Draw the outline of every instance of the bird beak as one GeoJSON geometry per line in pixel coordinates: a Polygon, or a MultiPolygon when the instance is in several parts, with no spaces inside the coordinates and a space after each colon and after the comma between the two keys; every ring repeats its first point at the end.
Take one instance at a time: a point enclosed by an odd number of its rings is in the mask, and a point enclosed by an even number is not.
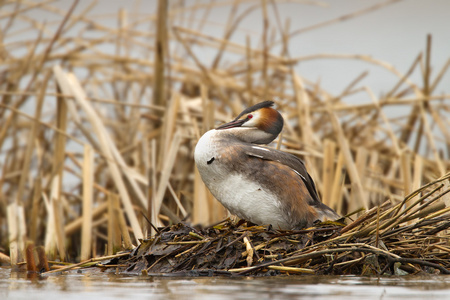
{"type": "Polygon", "coordinates": [[[225,129],[233,128],[235,127],[239,127],[243,125],[247,120],[245,119],[238,119],[227,123],[223,124],[216,128],[216,130],[225,129]]]}

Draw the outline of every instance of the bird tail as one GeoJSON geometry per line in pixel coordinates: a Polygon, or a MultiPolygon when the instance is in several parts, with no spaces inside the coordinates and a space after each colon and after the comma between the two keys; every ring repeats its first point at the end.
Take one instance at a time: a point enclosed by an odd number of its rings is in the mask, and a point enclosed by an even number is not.
{"type": "Polygon", "coordinates": [[[341,218],[342,217],[338,214],[332,209],[325,205],[326,204],[321,203],[318,210],[319,218],[321,221],[325,221],[329,220],[333,221],[337,220],[341,218]]]}

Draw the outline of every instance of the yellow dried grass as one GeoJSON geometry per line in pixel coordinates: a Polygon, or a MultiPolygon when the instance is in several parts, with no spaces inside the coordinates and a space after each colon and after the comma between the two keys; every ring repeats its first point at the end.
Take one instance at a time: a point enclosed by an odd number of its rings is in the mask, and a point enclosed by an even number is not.
{"type": "MultiPolygon", "coordinates": [[[[1,17],[10,21],[3,40],[20,33],[11,31],[20,16],[29,11],[51,11],[61,16],[61,22],[48,24],[27,16],[26,20],[33,28],[24,29],[36,34],[28,40],[2,44],[5,80],[0,83],[0,159],[0,204],[6,207],[8,221],[0,216],[0,225],[8,223],[9,242],[12,263],[20,262],[26,239],[45,246],[48,253],[57,253],[61,259],[73,259],[82,252],[76,241],[81,237],[84,192],[92,194],[92,216],[85,216],[85,225],[91,217],[93,243],[89,252],[97,256],[95,245],[107,245],[104,253],[112,254],[120,248],[129,248],[144,237],[144,228],[149,227],[143,214],[156,226],[186,218],[193,223],[214,223],[227,215],[222,206],[208,193],[194,167],[192,150],[201,134],[236,115],[243,108],[260,100],[274,99],[286,120],[286,127],[276,147],[304,158],[325,202],[342,214],[362,208],[368,209],[390,199],[397,211],[407,210],[407,216],[392,223],[385,221],[383,212],[368,231],[378,234],[399,225],[426,217],[420,213],[446,214],[448,203],[441,199],[432,199],[431,185],[415,193],[422,185],[447,176],[450,169],[449,157],[450,125],[443,112],[449,109],[450,95],[436,95],[436,85],[446,76],[450,59],[434,77],[430,70],[431,37],[427,42],[425,53],[418,55],[407,72],[403,74],[391,64],[365,55],[335,54],[317,54],[301,57],[290,57],[287,52],[273,53],[274,42],[280,42],[286,50],[291,36],[316,28],[340,22],[339,18],[301,29],[285,27],[276,19],[278,31],[272,40],[269,30],[272,21],[266,16],[269,9],[276,11],[276,2],[252,5],[240,15],[232,9],[223,37],[209,36],[200,29],[180,25],[179,20],[204,5],[164,8],[164,1],[160,1],[160,15],[131,19],[123,9],[119,15],[119,28],[105,26],[99,19],[85,17],[95,2],[75,14],[76,0],[67,13],[55,7],[50,0],[37,3],[22,3],[15,8],[7,8],[1,17]],[[368,74],[363,72],[337,95],[331,95],[318,84],[310,82],[292,67],[309,59],[349,59],[379,66],[399,78],[385,96],[376,97],[369,87],[359,87],[359,83],[368,74]],[[242,45],[229,39],[241,22],[251,11],[262,8],[264,28],[261,48],[254,48],[249,36],[242,45]],[[194,49],[197,45],[218,53],[210,67],[194,49]],[[89,176],[83,173],[81,166],[86,163],[81,150],[86,144],[93,149],[89,176]],[[397,104],[411,109],[411,113],[400,117],[390,115],[386,112],[397,104]],[[372,103],[348,104],[346,98],[356,94],[368,97],[372,103]],[[424,65],[423,82],[414,82],[410,74],[424,65]],[[227,52],[241,57],[227,65],[222,62],[227,52]],[[155,28],[143,30],[140,25],[155,21],[155,28]],[[20,48],[24,54],[13,56],[9,53],[20,48]],[[103,50],[102,45],[112,46],[113,53],[103,50]],[[405,202],[400,202],[412,192],[414,197],[405,202]],[[31,114],[26,104],[37,108],[31,114]],[[82,28],[73,35],[69,29],[82,28]],[[87,35],[87,31],[98,33],[95,37],[87,35]],[[121,241],[116,233],[119,227],[121,241]]],[[[354,17],[394,2],[387,2],[350,14],[346,18],[354,17]]],[[[210,9],[223,3],[206,5],[210,9]]],[[[87,244],[87,234],[81,244],[87,244]]],[[[83,258],[89,258],[84,250],[83,258]]]]}

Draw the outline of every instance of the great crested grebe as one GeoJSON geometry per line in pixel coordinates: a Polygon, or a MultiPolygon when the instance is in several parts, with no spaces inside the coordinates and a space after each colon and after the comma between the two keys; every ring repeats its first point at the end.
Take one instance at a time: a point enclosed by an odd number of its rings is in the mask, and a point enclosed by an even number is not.
{"type": "Polygon", "coordinates": [[[248,108],[243,111],[232,121],[207,132],[201,137],[196,146],[194,155],[196,164],[202,179],[215,198],[219,201],[232,213],[243,219],[259,225],[271,224],[274,228],[289,230],[311,226],[315,220],[340,219],[339,215],[320,201],[313,181],[306,169],[302,160],[291,154],[261,146],[258,144],[268,144],[274,140],[282,130],[284,121],[280,113],[271,107],[275,104],[271,101],[264,101],[248,108]]]}

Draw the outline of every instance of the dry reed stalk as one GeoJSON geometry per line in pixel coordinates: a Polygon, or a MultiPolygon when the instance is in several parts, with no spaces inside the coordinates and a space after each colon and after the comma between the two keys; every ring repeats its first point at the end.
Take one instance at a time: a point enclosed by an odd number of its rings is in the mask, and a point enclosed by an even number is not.
{"type": "Polygon", "coordinates": [[[10,262],[12,266],[16,266],[23,258],[24,244],[24,238],[27,234],[22,231],[27,227],[23,227],[21,220],[23,217],[23,207],[19,206],[14,202],[7,206],[8,235],[9,241],[10,255],[10,262]]]}
{"type": "Polygon", "coordinates": [[[269,51],[268,44],[268,32],[269,24],[267,8],[267,1],[265,0],[261,0],[261,5],[263,16],[263,21],[262,44],[262,49],[263,53],[262,58],[262,85],[264,88],[262,96],[266,100],[269,95],[269,90],[268,67],[267,69],[268,61],[268,55],[269,51]]]}
{"type": "Polygon", "coordinates": [[[94,160],[93,150],[91,146],[86,144],[84,147],[83,168],[82,170],[83,174],[83,199],[82,204],[83,210],[82,214],[83,220],[82,224],[81,245],[81,255],[80,253],[81,260],[86,260],[91,258],[92,230],[92,218],[93,196],[93,184],[94,176],[93,172],[94,160]]]}
{"type": "Polygon", "coordinates": [[[296,97],[298,113],[299,122],[299,128],[301,131],[301,135],[303,144],[308,145],[320,144],[312,130],[312,125],[310,109],[311,105],[311,102],[307,93],[306,92],[304,85],[300,77],[292,70],[293,88],[296,97]]]}
{"type": "Polygon", "coordinates": [[[425,103],[427,103],[427,107],[426,105],[427,110],[431,115],[434,121],[437,125],[442,133],[446,141],[447,147],[449,146],[450,142],[450,131],[448,130],[448,126],[445,125],[444,122],[441,117],[432,106],[429,102],[429,100],[425,103]]]}
{"type": "MultiPolygon", "coordinates": [[[[362,187],[367,186],[367,178],[366,174],[368,158],[369,156],[369,152],[367,148],[365,147],[358,147],[356,153],[355,162],[355,166],[357,170],[357,173],[360,174],[361,185],[364,186],[362,187]]],[[[366,210],[368,207],[368,203],[367,205],[366,210]]],[[[348,210],[352,211],[351,209],[348,210]]],[[[365,200],[368,201],[368,199],[365,200]]]]}
{"type": "Polygon", "coordinates": [[[52,258],[55,256],[56,250],[56,226],[55,221],[53,199],[52,195],[50,195],[50,200],[47,195],[43,193],[42,196],[43,197],[47,214],[47,223],[45,237],[45,241],[44,245],[46,253],[52,258]]]}
{"type": "Polygon", "coordinates": [[[216,69],[219,65],[219,63],[224,53],[227,46],[226,40],[227,41],[228,41],[237,28],[237,27],[239,20],[236,16],[238,8],[238,1],[234,0],[232,7],[225,25],[224,36],[222,42],[218,48],[217,54],[216,55],[211,65],[211,69],[216,69]],[[234,23],[232,22],[235,21],[234,23]]]}
{"type": "MultiPolygon", "coordinates": [[[[22,198],[25,188],[25,183],[27,180],[29,172],[32,156],[34,148],[34,141],[38,132],[39,127],[38,124],[33,124],[32,126],[30,135],[28,136],[27,147],[23,164],[22,174],[21,174],[19,183],[18,187],[18,191],[16,201],[18,205],[22,205],[22,198]]],[[[51,73],[47,72],[36,104],[35,116],[33,117],[37,120],[40,120],[43,103],[48,81],[49,81],[51,73]]]]}
{"type": "Polygon", "coordinates": [[[433,137],[432,130],[431,130],[429,122],[424,109],[424,104],[422,101],[419,105],[419,108],[421,120],[424,127],[426,137],[433,153],[439,172],[439,175],[443,176],[446,172],[446,168],[443,161],[442,160],[436,146],[435,140],[433,137]]]}
{"type": "Polygon", "coordinates": [[[167,108],[164,115],[164,120],[162,132],[159,140],[160,146],[158,158],[158,162],[157,166],[158,170],[162,170],[163,166],[162,165],[166,158],[167,152],[173,139],[174,131],[178,114],[179,107],[178,102],[179,104],[179,97],[176,93],[168,103],[167,101],[167,108]]]}
{"type": "Polygon", "coordinates": [[[418,66],[422,59],[422,53],[419,53],[413,63],[408,70],[404,75],[390,91],[386,94],[385,99],[386,97],[386,102],[391,102],[387,99],[389,99],[395,94],[402,84],[406,83],[405,82],[410,76],[413,72],[416,67],[418,66]]]}
{"type": "Polygon", "coordinates": [[[85,261],[79,262],[81,263],[72,264],[62,267],[42,273],[42,275],[48,275],[56,273],[70,270],[84,265],[105,260],[116,258],[129,255],[129,253],[122,253],[118,254],[107,256],[92,258],[89,259],[85,261]]]}
{"type": "Polygon", "coordinates": [[[157,29],[155,43],[155,57],[154,61],[155,63],[154,67],[153,98],[153,104],[164,106],[166,101],[165,84],[165,79],[164,75],[165,71],[165,56],[167,49],[167,40],[168,2],[164,0],[158,0],[157,17],[157,23],[156,27],[157,29]]]}
{"type": "MultiPolygon", "coordinates": [[[[328,26],[331,24],[341,22],[348,19],[357,17],[382,8],[389,5],[393,4],[401,0],[386,0],[388,1],[381,2],[376,4],[348,14],[340,16],[334,19],[329,20],[300,29],[290,32],[289,39],[295,36],[321,27],[328,26]]],[[[325,5],[319,2],[315,2],[314,5],[325,5]]]]}
{"type": "MultiPolygon", "coordinates": [[[[66,135],[61,133],[62,132],[66,133],[67,129],[67,111],[68,113],[67,101],[62,97],[57,97],[56,114],[56,126],[60,131],[56,132],[55,145],[55,157],[52,170],[52,174],[58,174],[61,179],[62,184],[63,170],[66,150],[65,152],[66,141],[67,141],[66,135]]],[[[60,92],[60,90],[57,91],[60,92]]]]}
{"type": "MultiPolygon", "coordinates": [[[[122,200],[134,233],[136,240],[143,238],[142,230],[139,224],[131,203],[131,199],[130,199],[124,183],[121,177],[120,171],[117,165],[109,160],[112,159],[114,150],[110,148],[112,146],[108,138],[108,136],[96,113],[92,108],[85,100],[85,95],[81,88],[75,81],[68,78],[58,66],[55,66],[54,71],[59,84],[62,90],[67,94],[73,94],[88,114],[89,114],[90,120],[96,131],[101,143],[101,147],[107,159],[108,165],[110,167],[112,175],[117,185],[122,200]]],[[[145,198],[142,193],[142,198],[145,199],[145,198]]],[[[145,200],[142,202],[146,204],[145,200]]]]}
{"type": "Polygon", "coordinates": [[[342,214],[343,210],[342,206],[343,204],[342,197],[344,186],[344,180],[345,176],[343,173],[344,157],[341,151],[339,153],[334,175],[333,177],[334,179],[332,183],[331,190],[331,196],[330,207],[334,208],[340,214],[342,214]]]}
{"type": "Polygon", "coordinates": [[[33,198],[32,202],[31,215],[29,229],[29,239],[32,241],[36,241],[38,236],[38,230],[39,212],[40,204],[42,189],[42,183],[41,185],[42,178],[39,176],[35,178],[33,185],[33,198]]]}
{"type": "Polygon", "coordinates": [[[380,108],[380,103],[379,99],[377,99],[372,91],[372,90],[367,87],[365,89],[366,91],[369,95],[372,101],[377,107],[377,111],[381,117],[385,126],[386,126],[387,132],[392,142],[394,149],[395,154],[399,157],[401,153],[400,146],[398,139],[396,136],[386,115],[380,108]]]}
{"type": "Polygon", "coordinates": [[[161,208],[163,197],[166,191],[168,184],[169,177],[172,171],[175,161],[176,157],[181,141],[181,136],[179,132],[175,132],[175,133],[171,142],[170,147],[166,156],[163,167],[162,166],[161,176],[155,198],[155,209],[153,212],[152,223],[159,224],[157,217],[161,208]]]}
{"type": "MultiPolygon", "coordinates": [[[[178,39],[176,40],[180,41],[187,52],[194,61],[196,64],[200,69],[204,78],[209,85],[216,88],[220,86],[220,83],[221,79],[213,76],[203,65],[193,52],[191,51],[190,47],[187,43],[187,41],[180,36],[178,32],[178,30],[181,28],[175,27],[173,29],[174,36],[178,39]],[[218,81],[220,82],[215,82],[218,81]]],[[[220,99],[230,107],[233,107],[227,97],[222,93],[220,89],[217,89],[217,92],[220,99]]],[[[236,115],[239,112],[235,110],[236,115]]]]}
{"type": "Polygon", "coordinates": [[[107,251],[108,255],[113,255],[121,246],[121,239],[119,222],[115,216],[115,210],[116,210],[114,201],[113,197],[108,197],[107,201],[108,207],[108,216],[107,220],[108,224],[107,241],[107,251]]]}
{"type": "MultiPolygon", "coordinates": [[[[151,166],[149,170],[149,189],[148,202],[149,200],[148,206],[147,217],[151,220],[152,220],[153,214],[156,209],[156,205],[155,198],[157,183],[157,169],[156,158],[157,152],[156,143],[156,139],[152,138],[154,139],[151,139],[151,166]]],[[[153,229],[152,229],[147,232],[151,233],[153,229]]]]}
{"type": "Polygon", "coordinates": [[[403,151],[400,158],[401,162],[401,170],[402,178],[404,186],[403,191],[404,195],[403,196],[405,197],[411,193],[413,191],[412,188],[411,167],[411,154],[407,151],[403,151]]]}
{"type": "MultiPolygon", "coordinates": [[[[335,162],[336,144],[332,141],[327,139],[324,143],[324,157],[322,175],[323,173],[323,178],[322,182],[324,187],[332,187],[335,171],[335,162]]],[[[331,198],[332,188],[323,188],[322,202],[330,207],[331,204],[331,198]]]]}
{"type": "Polygon", "coordinates": [[[107,201],[111,201],[113,206],[114,213],[112,217],[118,221],[119,226],[122,237],[124,249],[131,249],[133,246],[127,225],[121,208],[120,205],[120,200],[117,194],[109,193],[108,196],[109,200],[107,201]]]}
{"type": "Polygon", "coordinates": [[[184,216],[182,217],[187,217],[188,215],[187,211],[186,210],[182,204],[178,196],[179,195],[176,195],[175,191],[170,183],[169,181],[167,186],[169,190],[180,211],[180,213],[184,216]]]}
{"type": "Polygon", "coordinates": [[[208,214],[210,210],[208,205],[209,203],[208,199],[209,193],[200,176],[198,170],[194,170],[194,194],[193,213],[192,220],[194,224],[200,223],[204,223],[209,222],[208,214]]]}
{"type": "Polygon", "coordinates": [[[351,154],[347,139],[345,137],[338,120],[335,114],[329,111],[331,121],[336,132],[340,148],[343,154],[344,161],[346,166],[349,173],[350,178],[352,182],[352,193],[354,201],[350,202],[351,205],[358,205],[366,209],[368,208],[367,198],[363,189],[360,177],[351,154]]]}
{"type": "Polygon", "coordinates": [[[59,184],[58,176],[56,176],[54,183],[54,190],[55,192],[51,194],[51,203],[53,211],[54,222],[55,230],[54,228],[55,235],[54,239],[56,240],[56,245],[58,249],[59,257],[62,262],[66,261],[66,248],[64,232],[64,218],[63,211],[60,199],[56,198],[59,193],[60,195],[60,190],[58,186],[59,184]]]}
{"type": "Polygon", "coordinates": [[[423,159],[420,155],[416,154],[414,158],[414,164],[413,169],[414,171],[412,183],[412,190],[418,190],[422,186],[423,170],[423,159]]]}

